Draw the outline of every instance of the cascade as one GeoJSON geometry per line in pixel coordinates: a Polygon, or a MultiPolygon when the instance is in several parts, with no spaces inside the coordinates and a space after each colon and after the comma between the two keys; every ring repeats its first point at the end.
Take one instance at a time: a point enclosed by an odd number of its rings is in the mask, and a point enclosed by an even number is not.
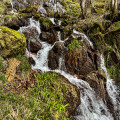
{"type": "Polygon", "coordinates": [[[11,4],[13,10],[13,4],[12,0],[10,0],[10,4],[11,4]]]}
{"type": "Polygon", "coordinates": [[[89,44],[93,49],[93,44],[88,38],[85,34],[82,33],[77,31],[74,29],[73,28],[73,32],[76,34],[78,34],[82,36],[82,40],[89,43],[89,44]]]}
{"type": "Polygon", "coordinates": [[[77,86],[80,90],[81,98],[80,96],[81,102],[81,103],[79,107],[77,109],[77,113],[79,113],[75,116],[76,120],[107,120],[114,120],[112,116],[107,108],[107,107],[104,102],[100,99],[98,99],[94,91],[89,85],[88,83],[71,75],[66,72],[63,71],[60,66],[61,66],[63,59],[62,57],[60,58],[59,63],[59,68],[55,70],[50,70],[48,67],[48,54],[50,50],[51,50],[54,45],[52,47],[51,45],[44,42],[41,42],[43,47],[37,54],[37,56],[35,56],[31,54],[29,55],[35,60],[36,64],[36,65],[31,67],[34,69],[39,69],[44,72],[44,71],[48,72],[49,71],[53,71],[62,75],[66,78],[73,84],[77,86]]]}
{"type": "MultiPolygon", "coordinates": [[[[59,60],[59,65],[58,69],[54,70],[50,70],[48,66],[48,56],[49,52],[54,46],[54,44],[52,45],[45,42],[42,42],[40,39],[39,41],[42,45],[42,46],[41,50],[38,51],[37,56],[36,56],[32,54],[27,50],[26,51],[27,54],[34,59],[36,63],[35,66],[32,66],[32,69],[38,69],[42,71],[43,72],[53,71],[60,74],[69,80],[70,82],[78,87],[80,91],[80,95],[81,103],[78,107],[76,111],[77,114],[74,116],[76,120],[114,120],[113,116],[112,115],[109,111],[106,105],[103,101],[103,100],[97,97],[95,92],[86,81],[83,80],[71,75],[64,70],[63,67],[63,66],[65,67],[64,57],[62,55],[59,60]]],[[[104,60],[102,56],[101,57],[101,68],[105,71],[107,78],[107,91],[113,103],[115,111],[116,110],[120,110],[118,107],[120,106],[118,99],[117,100],[118,94],[117,88],[114,84],[112,78],[111,80],[104,65],[104,60]]],[[[29,20],[29,25],[27,26],[22,27],[18,30],[21,32],[27,31],[27,30],[32,28],[33,27],[37,29],[38,35],[36,35],[37,39],[41,32],[40,25],[39,21],[36,21],[31,18],[29,20]]],[[[93,46],[92,42],[88,39],[86,35],[77,31],[74,29],[73,28],[73,32],[82,36],[82,41],[88,42],[90,46],[93,47],[93,46]]],[[[59,41],[56,42],[61,42],[61,33],[58,33],[58,35],[59,41]]],[[[55,25],[54,19],[55,18],[50,19],[55,25]]],[[[56,9],[56,6],[54,6],[54,9],[56,9]]],[[[59,25],[61,25],[61,22],[59,22],[59,25]]],[[[63,40],[62,42],[64,42],[63,40]]],[[[12,3],[11,4],[12,6],[12,3]]]]}
{"type": "Polygon", "coordinates": [[[13,0],[9,0],[12,7],[12,12],[16,11],[16,9],[14,7],[13,0]]]}
{"type": "Polygon", "coordinates": [[[55,23],[54,19],[55,20],[56,19],[52,18],[49,18],[54,25],[55,23]]]}
{"type": "Polygon", "coordinates": [[[104,59],[102,55],[100,56],[101,62],[101,67],[104,71],[106,75],[107,79],[107,81],[106,85],[108,94],[111,99],[112,103],[113,103],[115,112],[119,113],[118,114],[117,117],[118,115],[118,119],[120,119],[120,99],[119,94],[120,94],[118,89],[113,80],[114,79],[111,79],[104,64],[104,62],[105,64],[104,59]]]}

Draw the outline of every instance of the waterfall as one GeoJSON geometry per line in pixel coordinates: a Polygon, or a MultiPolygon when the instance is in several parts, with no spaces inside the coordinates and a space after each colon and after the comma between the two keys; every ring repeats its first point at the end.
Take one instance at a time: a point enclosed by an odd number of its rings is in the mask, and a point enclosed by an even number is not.
{"type": "MultiPolygon", "coordinates": [[[[41,40],[42,48],[37,54],[37,56],[35,56],[31,54],[29,55],[35,60],[36,64],[36,65],[31,67],[34,69],[39,69],[44,72],[44,71],[48,72],[49,71],[53,71],[60,74],[66,78],[73,84],[77,86],[80,90],[80,95],[81,103],[76,110],[77,114],[78,115],[74,116],[76,120],[114,120],[113,118],[102,99],[98,98],[97,97],[95,92],[89,85],[89,84],[81,79],[78,79],[78,78],[71,75],[64,71],[63,70],[61,66],[63,63],[61,62],[65,62],[64,61],[62,56],[59,60],[59,68],[55,70],[50,70],[48,67],[48,56],[49,52],[53,47],[55,45],[51,45],[45,42],[42,42],[41,40]]],[[[33,24],[36,25],[38,24],[33,24]]],[[[36,28],[37,30],[37,25],[36,28]]]]}
{"type": "Polygon", "coordinates": [[[12,0],[10,0],[10,4],[11,4],[13,10],[13,4],[12,0]]]}
{"type": "Polygon", "coordinates": [[[88,38],[85,34],[82,33],[77,31],[74,29],[73,28],[73,33],[78,34],[82,36],[82,40],[84,40],[84,41],[89,43],[89,44],[93,49],[93,44],[88,38]]]}
{"type": "MultiPolygon", "coordinates": [[[[32,54],[27,50],[26,51],[27,54],[34,59],[36,63],[35,66],[32,66],[32,69],[38,69],[42,71],[43,72],[48,72],[50,71],[55,72],[60,74],[69,80],[70,82],[78,87],[80,91],[80,95],[81,103],[78,107],[76,111],[77,114],[74,116],[76,120],[114,120],[113,116],[112,115],[109,111],[106,105],[103,101],[102,99],[98,98],[95,92],[86,81],[83,80],[71,75],[64,70],[63,67],[65,68],[65,63],[63,55],[59,58],[59,65],[58,69],[54,70],[50,70],[48,66],[48,56],[49,52],[54,46],[54,44],[52,45],[45,42],[42,42],[40,39],[39,41],[42,45],[42,46],[41,50],[38,51],[37,56],[36,56],[32,54]]],[[[120,104],[117,98],[118,98],[118,93],[117,88],[114,84],[113,80],[111,79],[110,78],[104,65],[104,60],[102,56],[102,54],[100,58],[101,60],[101,67],[105,72],[107,77],[107,81],[106,85],[107,87],[107,91],[113,103],[114,107],[114,109],[119,111],[120,109],[120,104]]],[[[36,21],[31,18],[29,20],[29,25],[27,26],[22,27],[18,30],[21,32],[24,32],[34,27],[37,31],[37,33],[35,37],[38,38],[41,32],[40,25],[39,21],[36,21]]],[[[82,36],[82,41],[83,41],[87,42],[93,49],[93,45],[86,35],[73,29],[73,31],[74,33],[82,36]]],[[[58,39],[60,40],[56,42],[65,42],[61,40],[61,34],[59,30],[58,35],[58,39]]],[[[53,7],[54,10],[57,11],[57,1],[53,1],[55,4],[53,7]]],[[[46,13],[46,11],[43,7],[43,2],[42,0],[42,5],[40,10],[44,13],[46,13]]],[[[55,18],[48,18],[53,22],[51,23],[55,24],[54,19],[55,18]]],[[[10,0],[12,7],[13,9],[13,5],[12,0],[10,0]]],[[[61,25],[61,21],[59,21],[59,26],[61,25]]],[[[68,39],[67,37],[66,41],[68,39]]],[[[50,0],[51,1],[52,3],[52,0],[50,0]]]]}
{"type": "Polygon", "coordinates": [[[111,99],[112,103],[113,103],[115,112],[118,112],[118,119],[120,119],[120,102],[119,91],[113,80],[114,79],[111,79],[104,64],[104,62],[105,64],[104,59],[102,55],[100,56],[101,62],[101,67],[104,71],[106,75],[107,79],[107,81],[106,85],[108,94],[111,99]]]}
{"type": "Polygon", "coordinates": [[[55,24],[55,20],[54,22],[55,18],[49,18],[53,24],[55,24]]]}

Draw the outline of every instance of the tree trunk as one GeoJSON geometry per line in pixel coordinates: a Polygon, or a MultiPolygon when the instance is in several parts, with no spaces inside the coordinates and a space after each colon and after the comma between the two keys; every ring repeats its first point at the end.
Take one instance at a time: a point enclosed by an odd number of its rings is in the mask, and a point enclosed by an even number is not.
{"type": "Polygon", "coordinates": [[[80,0],[80,4],[82,16],[83,20],[84,19],[86,18],[87,10],[87,4],[88,0],[80,0]]]}
{"type": "Polygon", "coordinates": [[[110,13],[114,15],[117,14],[118,10],[118,0],[111,0],[110,5],[110,13]]]}

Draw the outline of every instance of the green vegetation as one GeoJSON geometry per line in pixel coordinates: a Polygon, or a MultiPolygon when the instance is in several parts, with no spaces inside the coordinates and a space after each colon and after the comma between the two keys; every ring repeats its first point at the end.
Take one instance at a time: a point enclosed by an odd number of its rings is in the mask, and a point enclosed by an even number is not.
{"type": "Polygon", "coordinates": [[[7,65],[4,63],[3,64],[3,60],[0,56],[0,82],[2,82],[2,84],[5,84],[6,80],[7,80],[5,76],[5,73],[7,65]]]}
{"type": "Polygon", "coordinates": [[[80,5],[78,1],[76,0],[72,1],[74,0],[65,0],[63,1],[62,2],[62,3],[65,8],[68,12],[68,14],[71,16],[69,17],[74,16],[79,16],[80,14],[81,9],[80,11],[80,5]]]}
{"type": "Polygon", "coordinates": [[[23,94],[25,95],[19,95],[10,93],[10,91],[4,91],[4,90],[1,86],[0,89],[0,119],[3,119],[4,117],[4,120],[10,119],[12,120],[18,118],[16,119],[33,120],[38,120],[36,119],[46,120],[50,119],[51,120],[68,120],[70,119],[66,118],[67,114],[66,107],[68,107],[68,104],[65,104],[62,91],[62,86],[58,86],[60,85],[58,83],[61,81],[56,73],[44,73],[40,74],[36,74],[35,76],[36,80],[36,84],[25,93],[23,94]]]}
{"type": "Polygon", "coordinates": [[[45,18],[42,23],[44,26],[46,30],[47,28],[47,30],[51,27],[52,23],[51,20],[46,18],[46,20],[45,18]]]}
{"type": "Polygon", "coordinates": [[[16,58],[21,61],[20,66],[19,64],[18,70],[25,71],[30,71],[31,67],[31,66],[28,61],[28,60],[29,59],[24,56],[20,54],[16,57],[16,58]]]}
{"type": "Polygon", "coordinates": [[[26,46],[26,40],[24,34],[19,32],[15,30],[13,30],[9,28],[2,26],[0,26],[0,49],[1,51],[2,49],[1,54],[3,57],[8,57],[15,56],[19,54],[24,54],[26,46]]]}
{"type": "Polygon", "coordinates": [[[72,41],[71,42],[68,46],[70,51],[73,52],[74,52],[78,53],[79,51],[77,50],[83,49],[80,47],[84,45],[82,41],[79,40],[79,41],[75,39],[72,41]]]}

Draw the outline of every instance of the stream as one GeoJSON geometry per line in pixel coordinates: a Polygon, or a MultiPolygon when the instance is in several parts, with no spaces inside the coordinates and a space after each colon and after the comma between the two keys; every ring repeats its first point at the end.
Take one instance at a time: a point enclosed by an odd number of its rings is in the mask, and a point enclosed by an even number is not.
{"type": "MultiPolygon", "coordinates": [[[[77,114],[73,117],[77,120],[120,120],[120,114],[119,116],[120,106],[120,99],[118,93],[118,89],[116,85],[115,87],[114,80],[110,79],[109,74],[108,76],[107,70],[104,64],[104,58],[102,55],[100,56],[101,64],[101,69],[103,69],[104,70],[107,77],[106,88],[108,89],[106,89],[111,100],[114,106],[114,111],[118,112],[118,116],[115,119],[107,107],[106,102],[101,99],[97,97],[95,92],[86,81],[83,80],[71,75],[68,73],[66,71],[65,65],[64,58],[61,54],[61,56],[59,59],[59,66],[57,69],[53,70],[51,70],[48,66],[48,55],[50,50],[54,47],[55,43],[52,45],[42,41],[39,38],[40,33],[41,35],[41,27],[39,21],[36,21],[32,18],[30,18],[29,20],[29,24],[30,25],[21,27],[19,30],[21,33],[30,29],[33,27],[36,28],[36,29],[38,33],[36,37],[38,40],[42,45],[42,47],[38,52],[36,56],[32,54],[27,50],[26,49],[26,53],[28,56],[33,58],[36,64],[31,68],[34,70],[38,69],[42,71],[43,72],[48,72],[50,71],[55,72],[60,74],[69,80],[70,82],[78,87],[80,91],[80,95],[81,103],[76,110],[76,112],[77,114]]],[[[73,33],[78,34],[80,34],[82,37],[82,41],[84,41],[84,40],[93,48],[94,48],[93,44],[88,38],[85,34],[79,32],[74,29],[73,28],[73,33]]],[[[63,42],[64,44],[64,40],[61,40],[61,33],[62,32],[58,31],[58,39],[60,39],[56,42],[63,42]]],[[[54,3],[53,8],[56,12],[58,2],[55,1],[55,5],[54,3]]],[[[51,23],[56,24],[54,20],[54,18],[48,18],[53,22],[51,23]]],[[[41,10],[44,12],[46,12],[43,7],[39,10],[41,10]]],[[[13,5],[11,0],[10,0],[11,2],[12,7],[13,9],[13,5]]],[[[61,25],[61,23],[59,20],[59,25],[61,25]]]]}

